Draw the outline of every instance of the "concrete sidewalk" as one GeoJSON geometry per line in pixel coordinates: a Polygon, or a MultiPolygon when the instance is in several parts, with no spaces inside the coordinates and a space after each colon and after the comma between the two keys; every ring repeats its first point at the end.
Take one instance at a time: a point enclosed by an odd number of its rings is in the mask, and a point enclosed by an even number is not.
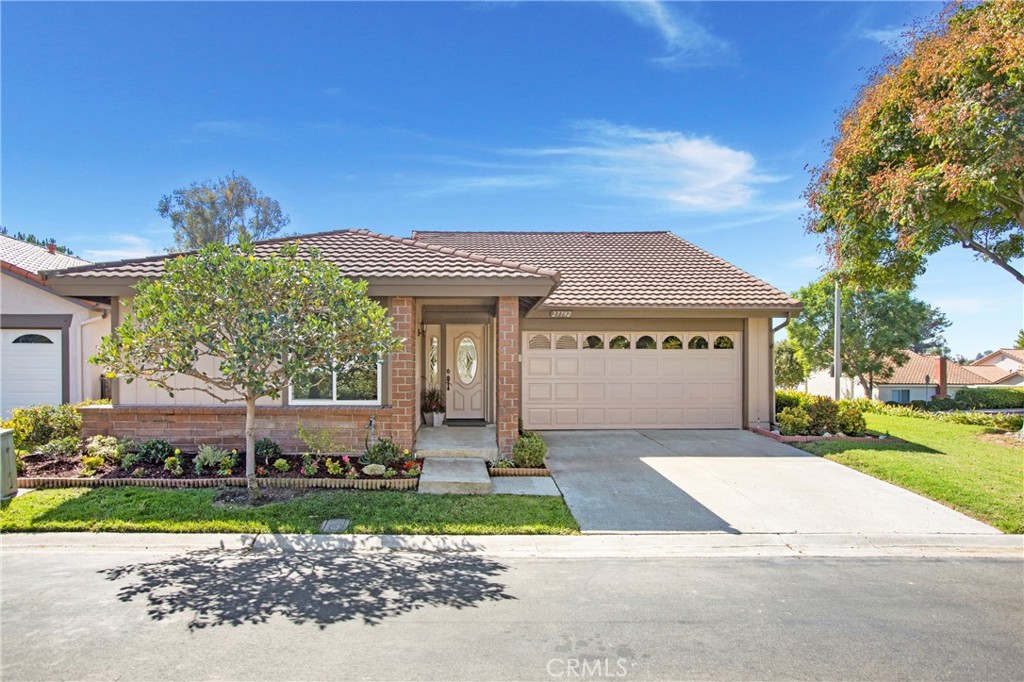
{"type": "Polygon", "coordinates": [[[845,557],[860,558],[879,557],[933,558],[952,557],[1024,558],[1024,536],[975,534],[718,534],[640,534],[573,536],[495,536],[307,535],[265,534],[253,535],[94,533],[39,533],[0,535],[0,552],[9,553],[22,551],[97,552],[237,551],[282,553],[303,552],[391,552],[464,554],[494,557],[578,558],[845,557]]]}

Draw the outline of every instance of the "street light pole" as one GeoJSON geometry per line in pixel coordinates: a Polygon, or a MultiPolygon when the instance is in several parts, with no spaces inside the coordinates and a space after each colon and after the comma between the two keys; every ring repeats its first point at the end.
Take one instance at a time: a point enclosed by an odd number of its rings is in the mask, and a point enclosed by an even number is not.
{"type": "Polygon", "coordinates": [[[837,275],[835,280],[834,299],[834,363],[833,367],[835,378],[835,400],[841,400],[841,384],[842,362],[840,356],[841,322],[841,304],[839,279],[837,275]]]}

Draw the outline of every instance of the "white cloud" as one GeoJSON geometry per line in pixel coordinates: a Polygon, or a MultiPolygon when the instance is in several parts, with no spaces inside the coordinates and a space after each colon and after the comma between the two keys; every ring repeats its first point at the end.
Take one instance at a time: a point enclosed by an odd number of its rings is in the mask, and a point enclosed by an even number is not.
{"type": "Polygon", "coordinates": [[[886,27],[884,28],[860,28],[857,32],[857,36],[862,39],[876,41],[888,47],[900,47],[905,41],[903,34],[905,30],[903,27],[886,27]]]}
{"type": "Polygon", "coordinates": [[[413,192],[415,196],[426,197],[457,194],[471,193],[479,191],[491,191],[536,188],[549,187],[557,184],[557,180],[551,176],[522,174],[524,175],[479,176],[450,177],[442,179],[434,186],[413,192]]]}
{"type": "Polygon", "coordinates": [[[676,69],[704,66],[719,62],[732,56],[732,47],[728,42],[714,35],[706,28],[691,18],[680,14],[663,2],[656,0],[637,0],[617,3],[617,6],[638,25],[656,31],[663,42],[667,54],[651,60],[665,68],[676,69]]]}
{"type": "Polygon", "coordinates": [[[99,262],[128,259],[139,258],[155,255],[159,253],[160,249],[154,247],[150,240],[136,235],[116,234],[108,237],[106,241],[113,248],[84,250],[81,257],[94,262],[99,262]]]}
{"type": "Polygon", "coordinates": [[[628,197],[659,200],[676,209],[696,211],[722,211],[747,205],[754,199],[755,185],[780,180],[757,172],[754,155],[718,143],[708,137],[691,136],[680,132],[638,128],[599,121],[587,121],[574,125],[578,144],[529,150],[513,150],[516,154],[548,160],[564,181],[584,182],[600,190],[628,197]]]}

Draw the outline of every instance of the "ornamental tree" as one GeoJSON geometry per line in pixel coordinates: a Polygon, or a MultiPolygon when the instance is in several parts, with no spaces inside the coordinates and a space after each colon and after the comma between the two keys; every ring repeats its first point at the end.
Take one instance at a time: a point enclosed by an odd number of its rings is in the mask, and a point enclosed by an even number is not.
{"type": "Polygon", "coordinates": [[[807,379],[807,371],[800,359],[795,344],[788,338],[775,344],[774,351],[774,377],[776,386],[786,389],[794,389],[807,379]]]}
{"type": "MultiPolygon", "coordinates": [[[[869,396],[876,382],[890,379],[897,368],[909,360],[907,350],[920,342],[934,308],[900,290],[875,290],[847,288],[841,291],[841,356],[843,373],[858,380],[869,396]]],[[[803,312],[787,327],[788,334],[803,365],[812,371],[830,367],[833,361],[834,317],[834,285],[827,277],[798,290],[794,296],[804,304],[803,312]]]]}
{"type": "Polygon", "coordinates": [[[334,265],[323,260],[318,251],[301,249],[299,240],[283,244],[276,253],[258,257],[249,242],[234,246],[208,245],[198,252],[167,258],[163,277],[139,283],[129,316],[102,343],[92,362],[130,383],[138,377],[171,393],[194,389],[224,403],[245,402],[245,460],[250,489],[255,493],[255,438],[256,400],[265,397],[276,399],[297,378],[324,371],[356,371],[374,368],[382,356],[402,348],[402,340],[394,336],[385,308],[366,296],[367,283],[346,279],[334,265]],[[181,388],[174,381],[181,375],[199,380],[195,387],[181,388]]]}
{"type": "Polygon", "coordinates": [[[1024,4],[1019,0],[990,0],[980,3],[954,3],[933,25],[908,32],[912,42],[903,56],[894,55],[871,78],[842,117],[826,163],[813,171],[813,179],[805,194],[809,207],[807,231],[822,234],[834,269],[844,274],[844,280],[862,285],[910,288],[915,277],[924,271],[927,257],[947,246],[958,244],[1024,282],[1024,274],[1013,262],[1024,255],[1024,4]]]}

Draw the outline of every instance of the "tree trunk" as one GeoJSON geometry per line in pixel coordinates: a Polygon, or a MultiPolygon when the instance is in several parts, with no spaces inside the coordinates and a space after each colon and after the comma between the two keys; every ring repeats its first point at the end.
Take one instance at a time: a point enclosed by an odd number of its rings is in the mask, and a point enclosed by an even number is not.
{"type": "Polygon", "coordinates": [[[249,491],[250,499],[257,499],[260,495],[255,472],[255,421],[256,411],[255,398],[251,398],[247,397],[245,401],[246,406],[245,429],[245,459],[247,486],[249,491]]]}

